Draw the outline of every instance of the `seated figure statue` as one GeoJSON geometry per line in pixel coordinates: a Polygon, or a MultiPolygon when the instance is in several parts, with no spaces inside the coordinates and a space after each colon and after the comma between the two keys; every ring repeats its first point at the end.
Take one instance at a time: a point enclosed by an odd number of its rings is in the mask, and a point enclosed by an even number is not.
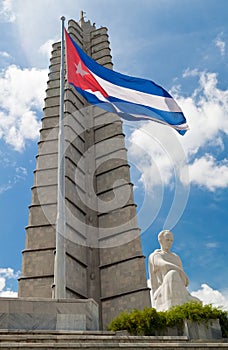
{"type": "Polygon", "coordinates": [[[189,283],[188,278],[183,270],[182,263],[178,255],[169,251],[173,242],[173,233],[167,230],[159,232],[158,239],[161,248],[154,251],[149,257],[149,270],[152,292],[153,293],[152,306],[159,311],[165,311],[172,307],[172,306],[181,305],[189,301],[202,302],[197,298],[193,297],[186,288],[189,283]]]}

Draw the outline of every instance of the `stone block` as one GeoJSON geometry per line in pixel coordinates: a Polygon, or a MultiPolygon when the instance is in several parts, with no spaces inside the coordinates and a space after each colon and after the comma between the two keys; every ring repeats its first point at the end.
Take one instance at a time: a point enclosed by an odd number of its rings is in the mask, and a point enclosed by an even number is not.
{"type": "Polygon", "coordinates": [[[55,55],[55,56],[50,58],[51,65],[52,64],[59,64],[60,66],[61,60],[61,55],[55,55]]]}
{"type": "Polygon", "coordinates": [[[105,124],[107,124],[107,120],[111,123],[119,122],[120,121],[120,117],[117,114],[104,112],[105,111],[98,107],[96,107],[96,114],[94,116],[94,125],[95,127],[99,127],[105,124]],[[99,114],[98,112],[99,110],[99,114]]]}
{"type": "Polygon", "coordinates": [[[32,204],[38,205],[40,204],[41,205],[57,203],[57,185],[48,185],[50,186],[45,186],[33,187],[32,190],[32,204]]]}
{"type": "Polygon", "coordinates": [[[49,72],[48,77],[49,80],[58,80],[56,79],[60,80],[60,72],[49,72]]]}
{"type": "Polygon", "coordinates": [[[112,70],[113,68],[113,63],[111,62],[109,63],[105,63],[104,66],[105,67],[112,70]]]}
{"type": "Polygon", "coordinates": [[[98,195],[99,200],[98,201],[98,212],[101,213],[107,213],[111,211],[115,210],[121,207],[129,205],[134,204],[133,195],[131,186],[128,184],[125,185],[123,185],[116,187],[115,187],[111,190],[109,190],[98,195]]]}
{"type": "Polygon", "coordinates": [[[107,33],[103,32],[102,34],[100,31],[99,35],[94,36],[96,35],[94,35],[90,38],[92,39],[91,42],[91,46],[93,47],[101,43],[104,43],[105,42],[106,44],[107,40],[109,44],[108,37],[107,33]]]}
{"type": "Polygon", "coordinates": [[[104,56],[99,58],[98,57],[96,61],[101,65],[105,66],[106,64],[109,65],[110,65],[111,57],[111,55],[106,55],[108,56],[104,56]]]}
{"type": "Polygon", "coordinates": [[[127,259],[135,255],[139,255],[142,253],[140,237],[139,236],[139,230],[136,230],[135,234],[137,235],[137,239],[133,239],[128,242],[124,244],[119,244],[117,247],[113,246],[106,248],[100,249],[100,262],[101,266],[111,264],[120,261],[124,259],[127,259]]]}
{"type": "Polygon", "coordinates": [[[125,144],[123,136],[118,136],[111,138],[98,143],[95,146],[95,150],[96,158],[101,157],[119,150],[124,149],[125,149],[125,144]]]}
{"type": "Polygon", "coordinates": [[[76,90],[71,87],[65,90],[65,110],[66,112],[70,112],[68,104],[71,105],[72,105],[77,108],[71,111],[77,116],[77,118],[82,125],[84,124],[84,121],[81,116],[83,115],[83,111],[85,107],[84,99],[76,90]],[[79,110],[81,111],[78,111],[79,110]]]}
{"type": "Polygon", "coordinates": [[[74,227],[74,219],[76,222],[78,221],[82,223],[85,223],[86,217],[86,213],[84,213],[81,209],[77,207],[72,203],[70,201],[66,199],[66,219],[70,226],[74,227]]]}
{"type": "Polygon", "coordinates": [[[122,149],[113,151],[112,154],[103,155],[103,156],[97,159],[96,160],[96,174],[99,174],[108,170],[110,170],[119,166],[120,165],[127,164],[127,153],[125,148],[122,149]]]}
{"type": "Polygon", "coordinates": [[[41,154],[37,156],[36,168],[39,170],[43,169],[47,169],[56,168],[58,167],[58,155],[57,153],[53,153],[51,154],[41,154]]]}
{"type": "Polygon", "coordinates": [[[82,239],[82,235],[72,228],[71,227],[72,233],[74,236],[71,240],[67,233],[66,246],[66,253],[75,258],[84,266],[87,266],[87,253],[86,238],[82,239]],[[80,245],[78,237],[80,237],[81,243],[80,245]]]}
{"type": "Polygon", "coordinates": [[[52,56],[55,51],[59,53],[59,52],[61,49],[61,42],[55,42],[57,43],[53,43],[52,47],[53,51],[52,49],[52,56]]]}
{"type": "MultiPolygon", "coordinates": [[[[86,216],[82,218],[67,212],[67,216],[70,218],[67,218],[66,233],[66,239],[73,244],[75,244],[81,246],[86,246],[87,235],[86,230],[87,226],[86,221],[86,216]],[[70,225],[73,224],[73,226],[70,225]]],[[[80,260],[83,253],[83,251],[82,250],[78,256],[78,260],[80,260]]]]}
{"type": "Polygon", "coordinates": [[[85,141],[84,134],[85,127],[83,126],[84,124],[84,121],[80,120],[83,122],[83,124],[81,124],[76,116],[72,115],[73,114],[66,113],[66,115],[64,123],[69,126],[75,131],[76,135],[80,135],[80,138],[85,141]]]}
{"type": "MultiPolygon", "coordinates": [[[[59,127],[57,126],[54,127],[42,129],[40,131],[40,141],[44,141],[49,140],[49,141],[58,139],[59,129],[59,127]]],[[[50,150],[47,150],[47,154],[48,152],[50,150]]]]}
{"type": "MultiPolygon", "coordinates": [[[[128,224],[124,225],[123,225],[119,228],[118,226],[113,228],[105,228],[103,229],[99,228],[99,247],[102,249],[116,248],[116,249],[123,245],[127,244],[132,241],[138,238],[140,234],[140,230],[138,229],[136,224],[132,225],[132,220],[129,226],[128,224]],[[122,232],[119,230],[124,227],[125,227],[126,230],[122,232]],[[131,229],[130,226],[135,226],[131,229]]],[[[121,261],[121,256],[120,259],[121,261]]]]}
{"type": "Polygon", "coordinates": [[[207,322],[203,323],[204,322],[198,323],[200,322],[192,322],[188,320],[184,320],[184,331],[183,335],[185,335],[190,339],[200,339],[204,340],[215,339],[221,339],[222,337],[221,329],[218,318],[214,320],[212,319],[207,322]]]}
{"type": "Polygon", "coordinates": [[[121,227],[125,228],[124,224],[126,224],[126,227],[128,227],[128,229],[135,228],[137,227],[137,220],[136,215],[135,206],[126,206],[128,207],[121,208],[112,212],[99,215],[99,227],[104,228],[115,227],[119,227],[117,228],[121,229],[121,227]]]}
{"type": "Polygon", "coordinates": [[[101,142],[105,139],[120,135],[123,135],[122,126],[122,122],[120,121],[117,122],[103,125],[98,128],[95,129],[95,143],[101,142]]]}
{"type": "Polygon", "coordinates": [[[55,227],[51,225],[46,225],[48,226],[42,226],[32,227],[28,226],[26,229],[26,249],[40,249],[50,247],[55,247],[55,227]]]}
{"type": "Polygon", "coordinates": [[[99,43],[95,44],[91,47],[91,52],[93,53],[109,48],[109,41],[107,40],[105,41],[103,41],[99,43]]]}
{"type": "MultiPolygon", "coordinates": [[[[119,203],[119,206],[117,207],[120,207],[124,205],[133,204],[133,198],[132,185],[127,183],[126,184],[118,186],[119,187],[114,187],[109,190],[107,190],[103,192],[98,193],[98,197],[101,201],[106,202],[108,202],[106,204],[111,201],[117,200],[115,201],[119,203]]],[[[98,205],[98,209],[100,212],[99,207],[99,203],[98,205]]],[[[107,207],[107,210],[105,211],[110,211],[107,207]]]]}
{"type": "Polygon", "coordinates": [[[60,87],[60,83],[59,79],[55,79],[57,80],[49,80],[47,83],[47,87],[50,88],[59,88],[60,87]]]}
{"type": "MultiPolygon", "coordinates": [[[[72,255],[77,257],[73,252],[75,250],[74,245],[75,244],[83,247],[84,246],[86,245],[86,241],[87,237],[86,230],[87,226],[85,222],[86,222],[86,217],[83,216],[83,219],[79,218],[71,213],[67,213],[66,236],[66,238],[69,242],[69,244],[67,250],[71,254],[72,252],[72,255]],[[69,249],[70,243],[71,241],[71,249],[69,249]]],[[[78,258],[80,260],[81,259],[83,254],[84,254],[84,250],[82,248],[78,254],[78,258]]]]}
{"type": "Polygon", "coordinates": [[[86,194],[85,181],[83,181],[83,177],[80,177],[78,169],[74,177],[73,177],[71,173],[69,177],[68,173],[67,171],[65,185],[66,198],[67,198],[73,203],[84,211],[85,210],[86,200],[86,194]],[[74,182],[77,178],[78,182],[74,182]]]}
{"type": "Polygon", "coordinates": [[[66,172],[65,170],[66,175],[70,180],[84,191],[85,191],[85,168],[84,163],[85,165],[84,158],[82,158],[80,154],[76,149],[76,155],[74,158],[74,159],[67,157],[65,160],[66,168],[66,172]]]}
{"type": "Polygon", "coordinates": [[[83,139],[79,136],[77,134],[73,129],[73,128],[67,125],[65,127],[65,139],[68,143],[72,144],[75,148],[79,150],[79,152],[83,154],[85,150],[85,143],[83,139]]]}
{"type": "MultiPolygon", "coordinates": [[[[59,100],[59,96],[52,96],[54,97],[49,97],[45,98],[45,106],[46,108],[51,107],[55,107],[59,106],[60,101],[59,100]]],[[[56,73],[49,73],[52,74],[58,74],[56,73]]]]}
{"type": "Polygon", "coordinates": [[[52,46],[51,57],[55,58],[53,57],[61,57],[61,50],[58,42],[57,45],[57,46],[53,47],[52,46]]]}
{"type": "Polygon", "coordinates": [[[104,57],[106,56],[111,57],[110,52],[111,52],[110,48],[105,48],[107,49],[104,49],[101,51],[96,52],[92,53],[92,58],[95,60],[102,58],[100,57],[104,57]]]}
{"type": "Polygon", "coordinates": [[[59,119],[58,115],[57,108],[47,108],[45,109],[44,110],[44,117],[42,119],[42,129],[46,129],[57,128],[59,127],[59,119]]]}
{"type": "Polygon", "coordinates": [[[52,140],[40,141],[38,144],[38,151],[40,155],[45,154],[57,153],[58,151],[58,139],[54,140],[52,140]]]}
{"type": "Polygon", "coordinates": [[[80,294],[84,295],[87,288],[87,267],[80,264],[80,262],[75,260],[69,256],[66,256],[66,287],[80,294]]]}
{"type": "Polygon", "coordinates": [[[149,290],[143,290],[135,292],[130,293],[130,292],[124,295],[121,295],[117,297],[104,300],[102,300],[103,321],[104,329],[109,325],[109,323],[123,311],[127,311],[129,312],[136,308],[140,310],[144,309],[146,307],[151,307],[150,303],[149,294],[149,290]]]}
{"type": "Polygon", "coordinates": [[[59,87],[48,87],[46,90],[46,96],[47,98],[52,97],[59,97],[60,91],[59,87]]]}
{"type": "Polygon", "coordinates": [[[60,68],[60,67],[59,63],[53,64],[55,63],[51,63],[49,67],[49,72],[51,73],[55,72],[59,72],[60,68]]]}
{"type": "Polygon", "coordinates": [[[47,169],[35,170],[34,174],[35,174],[34,182],[35,186],[45,186],[50,185],[57,184],[57,168],[53,168],[51,169],[47,169]]]}
{"type": "Polygon", "coordinates": [[[34,205],[30,206],[29,215],[29,221],[28,225],[31,226],[38,226],[51,225],[55,225],[56,221],[56,217],[57,205],[55,204],[47,204],[40,206],[34,205]]]}
{"type": "Polygon", "coordinates": [[[54,276],[50,277],[43,276],[39,278],[23,278],[23,275],[19,280],[19,284],[18,293],[19,297],[22,296],[25,298],[33,297],[44,298],[52,298],[52,287],[54,280],[54,276]]]}
{"type": "Polygon", "coordinates": [[[97,179],[97,190],[98,194],[100,192],[109,190],[113,188],[124,184],[129,184],[130,180],[129,166],[130,165],[126,164],[119,167],[97,175],[96,177],[97,179]]]}
{"type": "Polygon", "coordinates": [[[23,269],[23,275],[30,277],[36,277],[44,275],[52,275],[54,272],[54,250],[52,249],[50,250],[24,250],[23,253],[23,258],[24,262],[23,269]]]}
{"type": "Polygon", "coordinates": [[[145,266],[144,259],[141,255],[140,257],[131,257],[130,260],[126,260],[103,268],[101,270],[101,293],[102,297],[109,297],[113,295],[120,294],[127,292],[133,289],[140,289],[145,287],[145,266]],[[112,276],[112,280],[110,280],[110,276],[112,276]],[[117,283],[113,283],[114,280],[117,283]]]}
{"type": "Polygon", "coordinates": [[[85,214],[86,210],[85,197],[85,193],[81,191],[76,185],[74,191],[72,191],[72,182],[67,179],[66,177],[66,187],[65,185],[66,198],[78,208],[80,208],[85,214]]]}
{"type": "Polygon", "coordinates": [[[98,307],[93,299],[79,300],[67,299],[69,300],[63,300],[31,298],[29,300],[24,298],[1,298],[0,303],[0,329],[17,330],[24,330],[28,331],[37,330],[77,331],[77,330],[84,331],[99,330],[98,317],[98,307]],[[7,312],[4,305],[8,305],[8,310],[7,312]]]}
{"type": "Polygon", "coordinates": [[[101,35],[106,35],[107,33],[107,29],[106,27],[102,27],[100,28],[99,28],[95,30],[91,31],[91,38],[94,38],[101,35]]]}

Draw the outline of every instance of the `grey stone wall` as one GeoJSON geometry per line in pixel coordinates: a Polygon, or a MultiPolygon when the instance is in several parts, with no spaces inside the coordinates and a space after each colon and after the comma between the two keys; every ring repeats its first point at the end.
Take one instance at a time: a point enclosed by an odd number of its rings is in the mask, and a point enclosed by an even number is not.
{"type": "MultiPolygon", "coordinates": [[[[101,327],[105,327],[120,311],[150,306],[149,292],[146,283],[145,267],[141,247],[130,173],[121,121],[117,115],[105,112],[98,107],[89,106],[81,96],[66,84],[65,89],[65,193],[66,217],[66,298],[93,298],[100,306],[100,315],[101,327]]],[[[34,297],[51,298],[53,294],[54,270],[55,230],[57,203],[57,172],[59,105],[60,43],[55,43],[53,47],[50,63],[50,70],[46,93],[44,112],[34,176],[34,185],[32,189],[32,202],[29,208],[29,222],[26,231],[26,242],[22,262],[22,275],[19,281],[19,297],[34,297]]],[[[99,63],[110,69],[112,65],[107,29],[103,27],[98,29],[82,18],[78,23],[72,20],[69,21],[68,31],[81,47],[99,63]]]]}

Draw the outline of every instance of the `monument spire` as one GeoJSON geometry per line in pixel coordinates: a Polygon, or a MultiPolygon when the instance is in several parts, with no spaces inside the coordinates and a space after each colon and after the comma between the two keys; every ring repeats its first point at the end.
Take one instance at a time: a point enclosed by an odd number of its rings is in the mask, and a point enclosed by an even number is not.
{"type": "Polygon", "coordinates": [[[84,21],[84,17],[85,13],[82,9],[80,12],[80,21],[84,21]]]}
{"type": "MultiPolygon", "coordinates": [[[[100,312],[100,329],[105,328],[114,317],[123,310],[142,309],[150,306],[149,290],[147,286],[144,257],[142,251],[133,192],[122,124],[118,115],[103,111],[98,107],[91,106],[67,83],[65,89],[64,129],[65,141],[65,150],[60,165],[64,164],[62,176],[63,182],[62,201],[58,198],[60,182],[58,170],[58,159],[61,151],[58,146],[58,134],[60,130],[61,117],[60,98],[62,87],[60,80],[61,47],[61,43],[57,41],[54,45],[50,61],[50,69],[40,136],[32,194],[32,202],[29,208],[29,221],[26,230],[26,242],[22,260],[22,274],[19,280],[19,297],[51,298],[53,294],[53,284],[59,284],[62,289],[59,295],[56,288],[55,297],[60,295],[68,299],[93,299],[98,303],[100,312]],[[65,240],[59,245],[64,253],[64,261],[61,265],[62,277],[56,281],[55,251],[59,254],[57,233],[64,232],[65,240]],[[59,203],[65,203],[65,229],[56,228],[56,222],[59,203]]],[[[68,32],[81,48],[97,62],[110,70],[113,65],[107,28],[103,27],[97,29],[88,21],[84,21],[84,13],[81,13],[80,21],[69,20],[68,25],[68,32]]]]}

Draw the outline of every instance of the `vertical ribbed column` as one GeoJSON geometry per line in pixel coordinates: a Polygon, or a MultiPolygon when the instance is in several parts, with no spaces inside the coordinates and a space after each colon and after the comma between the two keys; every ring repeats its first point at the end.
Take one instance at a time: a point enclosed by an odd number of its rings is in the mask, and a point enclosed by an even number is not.
{"type": "MultiPolygon", "coordinates": [[[[122,122],[118,116],[104,111],[98,107],[91,106],[71,87],[66,84],[65,95],[64,127],[65,131],[65,167],[66,241],[66,298],[93,298],[100,304],[100,323],[103,328],[121,311],[150,306],[149,293],[146,283],[144,258],[142,252],[133,193],[133,186],[130,180],[130,172],[125,145],[125,137],[122,130],[122,122]]],[[[23,252],[22,275],[19,281],[19,296],[51,298],[54,270],[55,228],[57,204],[57,160],[58,144],[60,44],[56,42],[53,47],[50,70],[37,158],[34,183],[32,190],[32,203],[29,209],[29,222],[26,232],[26,246],[23,252]]],[[[98,29],[82,18],[79,23],[69,20],[68,31],[76,42],[95,60],[111,70],[112,64],[107,29],[103,27],[98,29]]]]}
{"type": "Polygon", "coordinates": [[[59,78],[60,56],[60,43],[53,44],[52,56],[50,62],[50,70],[46,93],[44,112],[42,120],[42,128],[40,131],[40,140],[38,144],[38,154],[36,160],[36,169],[34,172],[34,185],[32,188],[32,202],[29,208],[29,216],[28,225],[26,229],[26,246],[23,252],[22,267],[22,276],[19,280],[19,296],[28,297],[40,297],[51,298],[54,270],[55,232],[56,213],[57,203],[57,175],[58,131],[59,109],[59,78]]]}
{"type": "Polygon", "coordinates": [[[96,185],[98,205],[99,251],[100,262],[101,300],[102,315],[103,325],[106,325],[119,313],[124,310],[131,310],[135,308],[141,309],[150,306],[149,293],[146,283],[146,279],[144,257],[142,253],[140,237],[140,231],[138,227],[136,212],[136,207],[133,196],[133,185],[130,180],[130,169],[127,158],[127,151],[125,147],[125,136],[122,129],[122,123],[117,115],[97,111],[95,121],[96,177],[96,185]]]}

